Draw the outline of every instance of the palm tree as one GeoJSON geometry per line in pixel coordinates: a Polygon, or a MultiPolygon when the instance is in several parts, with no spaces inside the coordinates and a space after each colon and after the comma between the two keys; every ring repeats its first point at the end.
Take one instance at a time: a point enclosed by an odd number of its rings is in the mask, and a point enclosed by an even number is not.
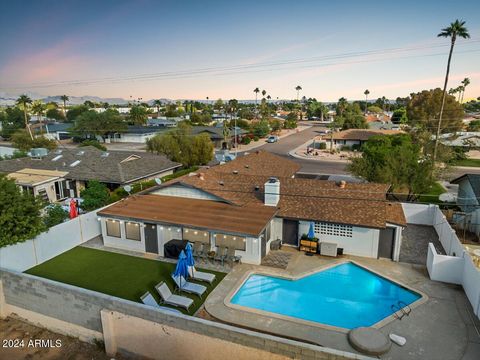
{"type": "Polygon", "coordinates": [[[255,94],[255,117],[257,120],[258,106],[258,94],[260,91],[258,87],[256,87],[253,91],[255,94]]]}
{"type": "Polygon", "coordinates": [[[262,90],[262,95],[264,98],[267,93],[266,90],[262,90]]]}
{"type": "Polygon", "coordinates": [[[69,99],[70,98],[66,95],[62,95],[60,98],[63,102],[63,109],[64,115],[66,118],[66,103],[69,99]]]}
{"type": "Polygon", "coordinates": [[[297,92],[297,103],[299,100],[299,93],[302,89],[303,88],[299,85],[298,84],[295,88],[295,89],[297,92]]]}
{"type": "Polygon", "coordinates": [[[470,83],[470,79],[469,78],[465,78],[461,83],[463,84],[463,89],[461,99],[461,101],[459,102],[463,103],[463,101],[465,89],[470,83]]]}
{"type": "Polygon", "coordinates": [[[153,101],[153,105],[157,108],[157,116],[160,116],[160,109],[162,105],[162,102],[158,99],[157,99],[153,101]]]}
{"type": "Polygon", "coordinates": [[[367,114],[368,102],[368,96],[370,93],[368,89],[367,88],[364,92],[365,98],[366,98],[365,107],[365,115],[367,114]]]}
{"type": "Polygon", "coordinates": [[[40,100],[37,100],[32,103],[32,109],[31,107],[32,112],[36,114],[38,116],[39,122],[41,126],[41,131],[43,131],[43,121],[42,116],[45,111],[47,108],[46,104],[44,103],[40,100]]]}
{"type": "Polygon", "coordinates": [[[441,125],[447,90],[448,80],[452,55],[456,39],[460,37],[465,39],[470,38],[467,28],[464,26],[466,21],[459,21],[458,18],[455,22],[451,23],[450,26],[441,30],[437,37],[445,37],[451,39],[451,44],[448,59],[443,91],[442,101],[439,116],[436,134],[436,136],[433,157],[433,161],[436,160],[438,144],[440,133],[441,125]]]}
{"type": "Polygon", "coordinates": [[[28,120],[28,116],[27,111],[28,105],[32,103],[32,99],[25,94],[23,94],[19,96],[20,97],[16,100],[16,104],[21,106],[23,107],[24,117],[25,126],[32,140],[33,140],[33,136],[28,120]]]}

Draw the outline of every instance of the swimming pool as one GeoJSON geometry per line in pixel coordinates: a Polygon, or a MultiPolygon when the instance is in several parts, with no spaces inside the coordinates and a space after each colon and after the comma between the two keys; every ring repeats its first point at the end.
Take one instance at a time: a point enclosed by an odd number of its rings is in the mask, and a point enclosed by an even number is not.
{"type": "Polygon", "coordinates": [[[242,306],[276,314],[315,322],[341,328],[351,329],[361,326],[370,326],[393,314],[392,305],[410,305],[422,296],[351,262],[347,262],[307,276],[294,280],[256,274],[250,275],[230,300],[231,304],[242,306]]]}

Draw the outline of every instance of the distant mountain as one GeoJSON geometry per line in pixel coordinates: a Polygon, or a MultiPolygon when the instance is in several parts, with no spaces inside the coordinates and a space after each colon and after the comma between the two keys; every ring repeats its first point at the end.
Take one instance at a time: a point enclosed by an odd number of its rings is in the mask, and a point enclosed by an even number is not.
{"type": "MultiPolygon", "coordinates": [[[[61,99],[61,95],[47,96],[36,93],[31,92],[13,93],[0,92],[0,105],[14,105],[17,98],[22,94],[26,94],[33,100],[41,100],[45,102],[51,102],[64,103],[61,99]]],[[[73,105],[83,104],[87,100],[94,102],[106,102],[113,105],[113,104],[124,105],[129,101],[122,98],[104,98],[96,96],[69,96],[68,104],[73,105]]]]}

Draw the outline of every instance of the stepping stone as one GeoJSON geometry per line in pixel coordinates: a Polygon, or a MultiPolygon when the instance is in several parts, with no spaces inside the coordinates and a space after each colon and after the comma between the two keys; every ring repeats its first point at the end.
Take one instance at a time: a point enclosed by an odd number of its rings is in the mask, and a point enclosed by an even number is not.
{"type": "Polygon", "coordinates": [[[370,355],[380,355],[388,352],[391,346],[391,342],[388,337],[378,330],[370,327],[360,327],[352,330],[348,333],[348,339],[353,348],[362,353],[370,355]]]}

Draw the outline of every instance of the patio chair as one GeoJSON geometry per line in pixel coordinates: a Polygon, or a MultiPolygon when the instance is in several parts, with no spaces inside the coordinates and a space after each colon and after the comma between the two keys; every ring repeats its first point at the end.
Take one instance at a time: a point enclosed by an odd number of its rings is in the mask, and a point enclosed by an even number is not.
{"type": "Polygon", "coordinates": [[[147,291],[146,293],[141,296],[141,301],[146,305],[150,306],[169,312],[173,313],[182,314],[180,311],[159,305],[151,294],[151,293],[147,291]]]}
{"type": "Polygon", "coordinates": [[[189,275],[195,280],[202,281],[210,283],[210,284],[214,282],[216,277],[215,274],[213,274],[196,270],[195,266],[189,266],[188,271],[189,269],[189,275]]]}
{"type": "Polygon", "coordinates": [[[173,276],[172,274],[172,279],[173,279],[178,289],[181,291],[198,295],[200,298],[204,294],[207,289],[205,286],[186,281],[186,279],[182,276],[173,276]]]}
{"type": "Polygon", "coordinates": [[[161,282],[155,286],[155,288],[159,294],[163,302],[166,304],[184,308],[188,311],[190,306],[194,303],[193,300],[187,297],[172,294],[166,283],[161,282]]]}
{"type": "Polygon", "coordinates": [[[193,247],[193,251],[192,254],[195,258],[200,259],[206,259],[207,257],[206,249],[204,248],[204,244],[200,242],[195,242],[193,247]]]}
{"type": "Polygon", "coordinates": [[[214,258],[214,260],[222,261],[221,262],[223,267],[224,263],[224,262],[227,257],[226,253],[227,249],[225,246],[218,246],[218,250],[219,249],[214,258]]]}
{"type": "Polygon", "coordinates": [[[232,267],[234,263],[237,262],[241,263],[241,258],[243,258],[239,255],[236,255],[235,252],[235,248],[231,247],[228,247],[227,250],[227,260],[232,262],[232,267]]]}

